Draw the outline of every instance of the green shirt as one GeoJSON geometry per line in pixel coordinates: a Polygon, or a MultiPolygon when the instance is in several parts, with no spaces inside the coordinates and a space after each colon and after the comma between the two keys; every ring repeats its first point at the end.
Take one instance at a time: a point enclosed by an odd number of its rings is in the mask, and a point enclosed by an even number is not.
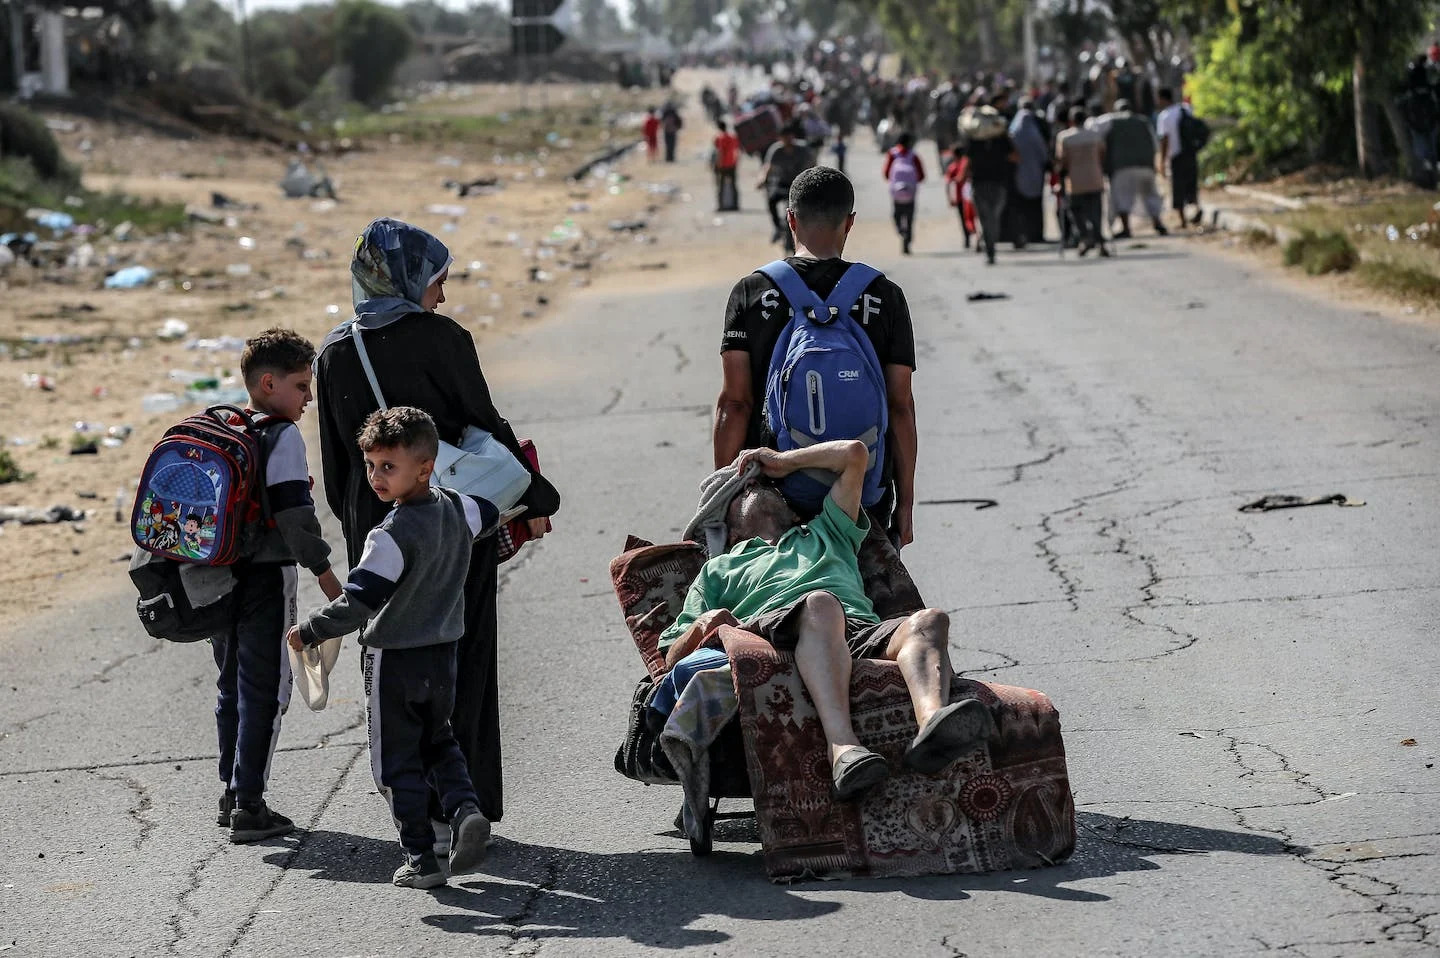
{"type": "Polygon", "coordinates": [[[848,517],[830,496],[826,496],[821,513],[811,522],[790,529],[773,545],[754,537],[707,561],[689,590],[682,611],[658,641],[662,654],[705,611],[728,608],[743,624],[766,612],[787,607],[811,591],[822,590],[834,594],[851,620],[869,624],[880,622],[865,591],[856,556],[871,524],[862,508],[858,523],[848,517]]]}

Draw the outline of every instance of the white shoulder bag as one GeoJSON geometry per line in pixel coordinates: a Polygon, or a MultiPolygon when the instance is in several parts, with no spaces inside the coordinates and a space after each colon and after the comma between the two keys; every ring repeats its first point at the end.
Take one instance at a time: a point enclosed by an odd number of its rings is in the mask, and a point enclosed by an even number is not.
{"type": "MultiPolygon", "coordinates": [[[[439,485],[460,493],[481,497],[491,501],[502,514],[512,508],[526,492],[531,482],[531,474],[506,446],[487,431],[472,425],[464,428],[459,446],[440,441],[433,477],[439,485]]],[[[386,402],[364,344],[361,329],[358,324],[351,324],[351,335],[376,401],[382,410],[389,408],[386,402]]]]}

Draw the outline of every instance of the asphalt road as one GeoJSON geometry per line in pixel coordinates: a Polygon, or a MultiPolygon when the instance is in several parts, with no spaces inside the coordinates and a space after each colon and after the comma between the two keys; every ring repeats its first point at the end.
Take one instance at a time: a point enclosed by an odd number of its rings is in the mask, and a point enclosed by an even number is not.
{"type": "Polygon", "coordinates": [[[35,617],[12,595],[0,634],[0,951],[26,956],[630,955],[681,950],[714,955],[1416,955],[1440,945],[1440,793],[1436,634],[1440,619],[1440,330],[1330,305],[1275,285],[1271,276],[1174,239],[1127,245],[1110,263],[1030,250],[988,269],[966,253],[934,186],[925,188],[916,256],[902,259],[888,227],[875,156],[857,146],[851,157],[863,184],[853,253],[883,268],[907,290],[916,319],[921,450],[917,541],[904,554],[928,601],[951,612],[956,666],[977,677],[1046,690],[1062,712],[1080,829],[1075,857],[1054,869],[975,876],[772,886],[764,876],[753,822],[721,823],[713,857],[695,860],[671,825],[680,793],[624,781],[610,767],[640,663],[628,641],[605,568],[630,531],[659,541],[678,535],[709,462],[708,421],[717,385],[720,317],[730,283],[766,258],[764,217],[752,210],[716,225],[695,163],[676,174],[697,196],[671,210],[658,270],[617,273],[569,302],[562,315],[482,344],[500,406],[536,443],[567,500],[554,534],[504,572],[502,673],[509,808],[484,871],[429,894],[389,886],[399,847],[366,765],[355,648],[347,646],[328,711],[290,710],[269,796],[306,831],[261,846],[231,847],[214,824],[213,666],[205,649],[148,642],[134,620],[122,566],[98,570],[111,594],[35,617]],[[1237,507],[1266,493],[1346,494],[1367,504],[1248,514],[1237,507]],[[967,303],[974,290],[1008,293],[1006,300],[967,303]],[[943,503],[993,497],[994,509],[943,503]]]}

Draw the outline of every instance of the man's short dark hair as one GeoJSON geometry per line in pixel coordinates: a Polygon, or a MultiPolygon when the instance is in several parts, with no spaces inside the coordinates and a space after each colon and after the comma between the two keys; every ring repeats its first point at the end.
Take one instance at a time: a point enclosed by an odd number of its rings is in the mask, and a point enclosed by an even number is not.
{"type": "Polygon", "coordinates": [[[800,223],[839,227],[854,210],[855,195],[852,183],[843,173],[830,167],[816,166],[802,172],[793,180],[788,197],[788,205],[800,223]]]}
{"type": "Polygon", "coordinates": [[[1158,90],[1157,97],[1166,100],[1172,103],[1175,102],[1173,88],[1169,87],[1162,87],[1158,90]]]}
{"type": "Polygon", "coordinates": [[[907,131],[899,134],[897,138],[897,145],[904,147],[905,149],[909,149],[913,147],[915,142],[915,136],[907,131]]]}
{"type": "Polygon", "coordinates": [[[1078,127],[1082,125],[1087,118],[1085,107],[1076,105],[1069,110],[1069,120],[1072,125],[1078,127]]]}
{"type": "Polygon", "coordinates": [[[364,453],[380,449],[403,448],[422,459],[434,459],[438,452],[439,436],[433,420],[428,413],[415,407],[399,406],[383,410],[377,410],[366,419],[357,437],[359,447],[364,453]]]}
{"type": "Polygon", "coordinates": [[[310,367],[317,354],[311,342],[292,330],[277,327],[266,330],[247,341],[240,362],[242,377],[247,387],[253,387],[265,373],[287,375],[310,367]]]}

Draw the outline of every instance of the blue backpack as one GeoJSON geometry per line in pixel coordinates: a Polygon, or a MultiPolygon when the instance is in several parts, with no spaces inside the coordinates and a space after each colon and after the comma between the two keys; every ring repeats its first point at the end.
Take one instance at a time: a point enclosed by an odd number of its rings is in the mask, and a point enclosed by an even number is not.
{"type": "MultiPolygon", "coordinates": [[[[765,422],[780,452],[831,440],[856,439],[864,442],[870,454],[861,503],[871,506],[883,496],[882,472],[888,419],[887,388],[882,368],[870,338],[849,313],[872,282],[884,274],[866,264],[852,264],[826,300],[822,300],[784,260],[777,260],[758,270],[775,284],[792,309],[792,317],[780,335],[771,358],[765,392],[765,422]]],[[[798,505],[819,510],[836,476],[824,470],[801,470],[786,477],[781,483],[784,494],[798,505]]]]}

